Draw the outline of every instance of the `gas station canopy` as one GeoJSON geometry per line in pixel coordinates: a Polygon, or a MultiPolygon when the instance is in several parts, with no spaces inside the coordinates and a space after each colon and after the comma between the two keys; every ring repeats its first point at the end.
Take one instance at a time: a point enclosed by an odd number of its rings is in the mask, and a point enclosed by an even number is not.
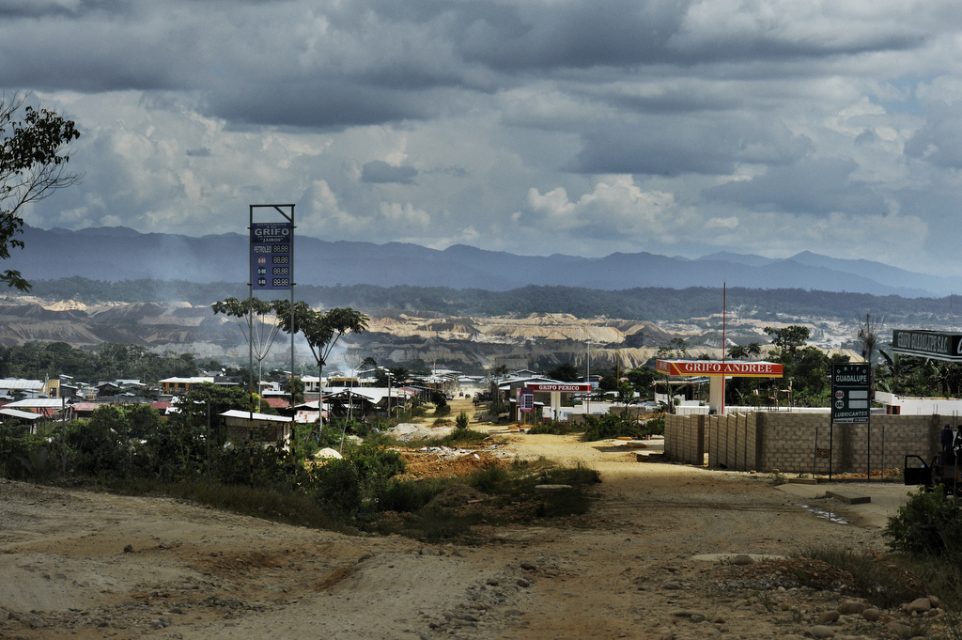
{"type": "Polygon", "coordinates": [[[656,363],[656,371],[670,376],[693,377],[708,377],[710,381],[709,386],[709,405],[714,412],[720,415],[725,413],[725,377],[780,378],[784,377],[784,368],[782,364],[763,361],[672,360],[664,360],[658,359],[656,363]]]}

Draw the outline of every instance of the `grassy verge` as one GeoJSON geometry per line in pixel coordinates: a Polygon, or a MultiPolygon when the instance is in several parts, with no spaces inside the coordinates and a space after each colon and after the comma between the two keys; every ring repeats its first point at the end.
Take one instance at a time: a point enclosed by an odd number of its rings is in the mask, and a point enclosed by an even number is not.
{"type": "Polygon", "coordinates": [[[591,498],[586,489],[600,481],[597,471],[581,467],[561,467],[543,459],[535,461],[489,466],[465,476],[408,480],[393,478],[380,483],[352,510],[338,509],[311,493],[206,482],[165,483],[140,479],[99,486],[115,493],[170,497],[240,514],[301,526],[345,532],[361,530],[378,533],[395,533],[427,541],[452,540],[478,544],[484,540],[477,527],[527,523],[581,515],[589,510],[591,498]],[[539,485],[563,485],[548,491],[538,489],[539,485]]]}
{"type": "Polygon", "coordinates": [[[433,438],[414,439],[406,441],[390,441],[395,446],[401,446],[411,448],[416,448],[428,446],[443,446],[459,448],[467,448],[476,447],[480,445],[491,438],[488,434],[470,429],[454,429],[451,433],[443,437],[433,438]]]}
{"type": "Polygon", "coordinates": [[[341,531],[351,530],[350,522],[323,507],[311,496],[305,493],[281,491],[275,489],[202,482],[165,483],[146,479],[137,479],[128,481],[110,483],[106,488],[113,492],[128,495],[166,497],[188,501],[213,508],[294,525],[341,531]]]}
{"type": "Polygon", "coordinates": [[[559,467],[545,460],[518,462],[508,466],[492,465],[461,477],[437,478],[391,482],[378,498],[377,506],[381,513],[372,515],[366,522],[366,528],[383,533],[398,533],[426,540],[455,539],[465,542],[480,542],[476,525],[525,524],[536,520],[581,515],[588,511],[591,502],[586,488],[600,481],[597,472],[583,467],[559,467]],[[566,485],[549,491],[540,490],[538,485],[566,485]]]}

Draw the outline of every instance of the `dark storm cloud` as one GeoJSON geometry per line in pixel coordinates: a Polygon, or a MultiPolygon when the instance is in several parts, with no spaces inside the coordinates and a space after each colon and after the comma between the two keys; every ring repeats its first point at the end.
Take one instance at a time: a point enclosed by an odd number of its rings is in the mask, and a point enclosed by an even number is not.
{"type": "MultiPolygon", "coordinates": [[[[86,175],[85,182],[41,204],[50,225],[127,224],[141,229],[195,231],[196,212],[211,212],[203,228],[234,228],[221,203],[295,193],[312,200],[304,231],[380,241],[396,239],[379,217],[433,223],[422,241],[439,246],[480,237],[489,248],[581,252],[590,236],[592,251],[603,253],[617,234],[622,247],[690,239],[708,247],[751,229],[764,244],[800,215],[835,216],[872,229],[874,247],[905,242],[904,227],[916,229],[913,247],[952,236],[956,173],[962,166],[962,131],[953,112],[962,90],[957,71],[962,15],[949,0],[903,3],[892,0],[841,0],[827,3],[753,0],[364,0],[325,2],[289,0],[0,0],[0,91],[36,91],[36,99],[70,114],[84,129],[71,161],[86,175]],[[551,222],[524,236],[512,222],[538,214],[551,222]],[[381,160],[404,157],[401,167],[381,160]]],[[[830,224],[820,219],[808,236],[779,237],[778,250],[801,250],[830,224]]]]}
{"type": "Polygon", "coordinates": [[[395,166],[379,160],[364,164],[361,178],[363,182],[370,183],[390,183],[411,184],[418,175],[417,169],[407,166],[395,166]]]}
{"type": "MultiPolygon", "coordinates": [[[[769,60],[780,57],[821,57],[912,47],[922,40],[917,33],[889,25],[874,32],[848,34],[844,28],[802,37],[776,29],[728,27],[706,35],[688,14],[699,5],[689,2],[614,0],[609,2],[521,3],[515,6],[487,0],[460,3],[420,0],[402,3],[372,0],[318,6],[293,2],[276,3],[170,2],[168,13],[146,2],[87,1],[76,4],[39,0],[34,5],[25,0],[13,3],[13,12],[34,6],[36,11],[66,12],[63,18],[44,21],[11,18],[16,27],[0,31],[0,59],[18,59],[18,64],[0,66],[0,85],[93,92],[132,89],[190,90],[203,94],[210,114],[249,124],[272,124],[322,128],[396,122],[464,112],[475,107],[480,94],[493,93],[524,81],[521,76],[553,77],[565,87],[570,71],[612,67],[630,75],[647,65],[657,65],[662,71],[739,59],[769,60]]],[[[731,107],[735,100],[727,95],[676,91],[648,97],[612,94],[606,97],[613,108],[635,110],[715,109],[731,107]]],[[[589,86],[598,79],[581,77],[589,86]]]]}
{"type": "Polygon", "coordinates": [[[207,105],[210,113],[237,123],[335,129],[358,125],[370,125],[407,120],[421,120],[437,114],[441,104],[445,102],[439,94],[427,91],[417,92],[393,91],[377,87],[353,85],[343,82],[326,85],[292,83],[272,85],[267,91],[255,86],[225,87],[209,96],[207,105]]]}
{"type": "MultiPolygon", "coordinates": [[[[142,16],[125,10],[122,4],[115,12],[113,3],[93,3],[89,6],[80,7],[68,17],[49,17],[45,19],[5,19],[0,13],[0,60],[15,60],[16,64],[0,64],[0,86],[53,90],[73,90],[90,93],[119,90],[185,89],[184,75],[190,73],[184,66],[183,50],[189,50],[189,43],[180,43],[177,36],[166,32],[170,25],[160,26],[141,20],[142,16]]],[[[194,28],[187,25],[182,31],[194,28]]]]}
{"type": "Polygon", "coordinates": [[[851,175],[857,166],[852,160],[833,158],[817,159],[807,158],[797,163],[789,166],[770,166],[766,172],[747,181],[733,182],[705,190],[708,199],[738,204],[754,209],[821,215],[839,211],[858,214],[884,214],[886,207],[884,199],[869,186],[852,179],[851,175]]]}
{"type": "Polygon", "coordinates": [[[4,0],[0,5],[0,20],[9,20],[21,18],[70,17],[75,17],[91,13],[104,12],[114,14],[125,13],[130,5],[122,0],[81,0],[70,2],[66,2],[54,0],[4,0]]]}
{"type": "Polygon", "coordinates": [[[465,28],[460,48],[465,58],[505,71],[533,69],[569,68],[666,62],[672,57],[666,46],[669,38],[679,29],[688,2],[638,2],[634,0],[620,0],[606,3],[572,3],[556,6],[530,4],[517,7],[509,14],[501,14],[498,21],[490,20],[478,21],[465,28]]]}
{"type": "Polygon", "coordinates": [[[571,169],[581,173],[624,173],[672,176],[688,173],[711,174],[729,174],[738,163],[786,164],[794,161],[803,155],[810,146],[810,140],[791,134],[785,127],[775,124],[764,125],[747,116],[735,113],[727,113],[708,118],[647,118],[599,127],[583,135],[583,147],[571,169]]]}
{"type": "Polygon", "coordinates": [[[929,34],[897,25],[885,25],[864,33],[846,33],[845,26],[827,27],[822,33],[808,33],[799,38],[780,28],[775,20],[752,29],[726,29],[723,13],[716,24],[704,25],[718,30],[707,35],[688,24],[688,14],[699,2],[618,0],[604,3],[529,4],[502,11],[488,19],[478,20],[465,27],[460,49],[466,60],[480,62],[492,68],[511,73],[528,70],[574,69],[610,66],[629,67],[640,65],[675,65],[688,66],[732,61],[807,58],[826,58],[882,51],[902,51],[922,46],[929,34]]]}

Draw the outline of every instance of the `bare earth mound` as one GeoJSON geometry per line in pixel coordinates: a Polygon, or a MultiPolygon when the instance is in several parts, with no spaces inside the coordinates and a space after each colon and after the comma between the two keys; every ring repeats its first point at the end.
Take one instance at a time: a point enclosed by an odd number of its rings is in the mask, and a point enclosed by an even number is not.
{"type": "Polygon", "coordinates": [[[178,639],[387,638],[693,638],[910,637],[920,618],[885,610],[877,616],[837,612],[845,596],[842,581],[828,579],[820,590],[800,586],[788,555],[808,547],[830,545],[856,550],[881,548],[880,527],[905,497],[903,486],[872,486],[879,498],[870,505],[847,505],[823,497],[826,486],[777,488],[765,477],[713,472],[672,465],[634,462],[634,455],[557,436],[512,435],[508,448],[524,459],[544,455],[568,462],[582,462],[602,472],[596,503],[587,516],[484,531],[486,543],[478,546],[430,545],[400,537],[350,536],[278,524],[162,499],[134,498],[2,482],[0,490],[0,638],[159,638],[178,639]],[[841,515],[849,524],[833,523],[811,507],[841,515]]]}

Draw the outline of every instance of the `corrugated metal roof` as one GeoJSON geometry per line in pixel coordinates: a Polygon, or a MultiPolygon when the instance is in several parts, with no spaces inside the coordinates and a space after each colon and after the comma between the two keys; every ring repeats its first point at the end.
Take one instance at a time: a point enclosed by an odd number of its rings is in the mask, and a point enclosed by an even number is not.
{"type": "Polygon", "coordinates": [[[260,421],[279,422],[288,423],[293,422],[292,418],[284,416],[273,415],[239,410],[228,410],[218,415],[223,417],[236,418],[248,420],[260,421]]]}
{"type": "Polygon", "coordinates": [[[21,390],[34,390],[39,391],[44,387],[44,383],[40,380],[18,379],[0,379],[0,389],[21,390]]]}
{"type": "Polygon", "coordinates": [[[34,420],[41,418],[41,414],[23,411],[21,411],[14,409],[0,408],[0,415],[8,416],[21,419],[34,420]]]}

